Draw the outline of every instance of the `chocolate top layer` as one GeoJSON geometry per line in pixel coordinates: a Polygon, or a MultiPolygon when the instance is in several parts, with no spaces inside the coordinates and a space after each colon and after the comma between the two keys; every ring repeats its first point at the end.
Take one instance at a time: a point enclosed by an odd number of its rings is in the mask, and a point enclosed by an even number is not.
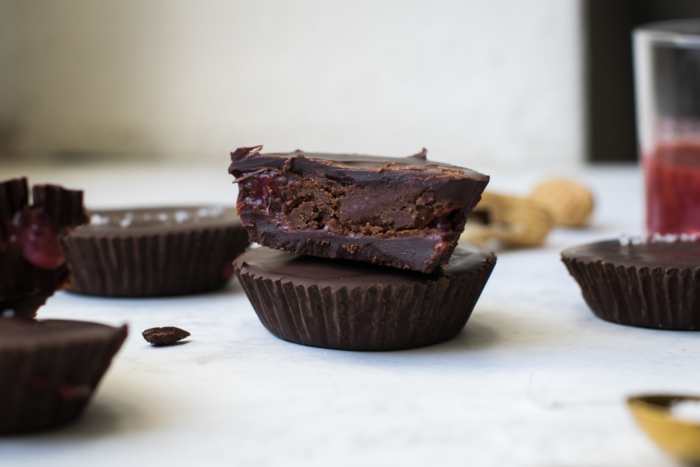
{"type": "Polygon", "coordinates": [[[65,320],[48,320],[30,321],[5,318],[0,318],[0,350],[22,347],[41,347],[51,345],[69,345],[76,342],[82,342],[86,340],[108,339],[120,332],[125,332],[125,326],[119,328],[92,322],[65,320]]]}
{"type": "Polygon", "coordinates": [[[97,210],[89,212],[90,223],[75,230],[72,237],[89,237],[97,235],[123,235],[142,234],[183,231],[195,228],[226,227],[235,224],[241,225],[234,207],[204,206],[191,206],[189,207],[171,207],[107,210],[97,210]]]}
{"type": "Polygon", "coordinates": [[[385,172],[406,172],[413,178],[468,178],[488,182],[488,176],[472,170],[427,160],[427,152],[424,148],[420,153],[404,158],[395,158],[349,154],[310,153],[299,150],[288,153],[274,153],[264,154],[260,152],[262,146],[239,148],[231,154],[232,163],[228,171],[239,178],[247,173],[261,169],[280,169],[284,167],[291,172],[323,172],[328,176],[341,180],[350,176],[355,183],[365,184],[375,181],[385,181],[385,172]]]}
{"type": "Polygon", "coordinates": [[[88,220],[83,204],[83,191],[77,190],[69,190],[57,185],[43,184],[45,185],[33,185],[32,190],[33,205],[47,213],[56,224],[62,227],[73,227],[85,224],[88,220]]]}
{"type": "Polygon", "coordinates": [[[334,260],[282,252],[262,247],[248,250],[236,260],[235,266],[243,272],[273,280],[287,280],[297,285],[327,287],[338,289],[344,287],[351,289],[357,287],[368,287],[377,285],[392,286],[408,285],[416,283],[424,284],[444,276],[460,275],[483,267],[486,261],[496,262],[495,254],[485,252],[473,246],[460,244],[455,250],[450,260],[450,266],[444,269],[440,268],[434,273],[426,274],[352,261],[334,260]]]}
{"type": "Polygon", "coordinates": [[[29,186],[26,178],[22,177],[0,182],[0,240],[5,239],[10,236],[13,230],[11,226],[18,212],[29,209],[37,211],[47,216],[55,227],[62,229],[71,229],[88,221],[83,205],[83,192],[79,190],[69,190],[57,185],[44,184],[32,186],[33,201],[29,205],[29,186]]]}
{"type": "Polygon", "coordinates": [[[624,246],[617,240],[611,240],[574,247],[562,251],[562,258],[572,258],[578,261],[587,263],[600,261],[612,263],[616,266],[632,267],[639,268],[688,269],[694,270],[700,268],[700,241],[652,242],[641,244],[624,246]]]}

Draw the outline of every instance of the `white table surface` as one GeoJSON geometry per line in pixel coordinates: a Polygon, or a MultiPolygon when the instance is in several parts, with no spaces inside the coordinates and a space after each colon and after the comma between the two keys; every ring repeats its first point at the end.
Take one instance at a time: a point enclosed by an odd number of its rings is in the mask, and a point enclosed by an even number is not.
{"type": "MultiPolygon", "coordinates": [[[[447,343],[419,349],[378,353],[337,351],[305,347],[277,339],[265,330],[236,282],[217,293],[185,297],[137,300],[90,298],[59,292],[39,311],[39,318],[68,318],[130,325],[130,334],[82,418],[74,424],[52,432],[0,439],[0,466],[122,466],[126,465],[379,466],[666,466],[677,465],[657,449],[638,428],[625,406],[625,396],[642,392],[700,392],[698,333],[640,329],[607,323],[592,316],[558,256],[562,247],[642,230],[641,176],[634,166],[560,170],[587,182],[594,190],[599,203],[591,230],[581,231],[554,230],[545,248],[501,252],[494,272],[465,330],[447,343]],[[176,325],[193,333],[187,344],[153,349],[139,334],[148,327],[176,325]]],[[[19,166],[2,163],[0,179],[27,173],[32,182],[54,181],[85,190],[88,207],[214,202],[233,203],[236,194],[224,167],[202,166],[19,166]]],[[[524,194],[550,169],[522,171],[492,171],[492,188],[524,194]]]]}

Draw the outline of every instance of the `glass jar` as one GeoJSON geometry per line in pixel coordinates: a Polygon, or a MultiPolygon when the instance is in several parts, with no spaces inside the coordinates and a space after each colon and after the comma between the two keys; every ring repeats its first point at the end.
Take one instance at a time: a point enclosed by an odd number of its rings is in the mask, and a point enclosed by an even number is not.
{"type": "Polygon", "coordinates": [[[640,159],[643,165],[645,180],[647,234],[700,234],[700,20],[682,20],[648,24],[635,29],[633,34],[636,98],[636,109],[640,159]]]}

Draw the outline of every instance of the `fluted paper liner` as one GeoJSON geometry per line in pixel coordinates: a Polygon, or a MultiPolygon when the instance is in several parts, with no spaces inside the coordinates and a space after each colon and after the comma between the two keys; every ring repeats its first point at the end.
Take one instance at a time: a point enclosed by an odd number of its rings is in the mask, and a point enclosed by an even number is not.
{"type": "Polygon", "coordinates": [[[683,330],[700,330],[700,269],[672,269],[641,267],[642,268],[618,266],[608,262],[598,261],[582,262],[573,257],[562,256],[562,260],[581,288],[584,299],[594,313],[602,319],[621,324],[641,327],[683,330]]]}
{"type": "Polygon", "coordinates": [[[231,275],[231,263],[249,244],[245,228],[239,224],[228,227],[209,227],[169,233],[149,234],[76,236],[67,238],[69,254],[73,275],[73,286],[68,290],[81,294],[116,297],[141,297],[179,295],[205,292],[222,287],[231,275]]]}
{"type": "Polygon", "coordinates": [[[95,389],[127,335],[127,325],[120,328],[114,328],[114,332],[107,336],[88,337],[63,344],[24,346],[0,349],[0,434],[12,434],[45,429],[62,425],[76,419],[88,403],[95,389]]]}
{"type": "Polygon", "coordinates": [[[267,279],[244,272],[235,263],[235,272],[263,325],[274,335],[285,340],[308,346],[347,350],[386,350],[411,348],[438,343],[454,337],[465,325],[495,265],[495,257],[491,256],[484,262],[483,267],[458,275],[444,276],[425,284],[415,283],[411,285],[358,287],[353,289],[295,285],[292,281],[267,279]]]}

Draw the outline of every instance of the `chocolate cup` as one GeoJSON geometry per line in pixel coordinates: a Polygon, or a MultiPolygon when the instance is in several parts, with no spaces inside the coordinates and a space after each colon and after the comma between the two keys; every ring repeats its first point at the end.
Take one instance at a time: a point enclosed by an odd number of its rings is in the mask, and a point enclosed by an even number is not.
{"type": "Polygon", "coordinates": [[[351,261],[336,261],[278,252],[264,248],[253,249],[242,255],[234,263],[234,270],[263,325],[274,335],[285,340],[308,346],[345,350],[387,350],[406,349],[439,343],[455,336],[465,325],[495,265],[495,255],[482,252],[475,247],[458,246],[451,260],[452,266],[428,275],[351,261]],[[274,267],[259,266],[269,260],[280,263],[274,267]]]}
{"type": "MultiPolygon", "coordinates": [[[[228,281],[232,273],[231,263],[249,244],[246,231],[231,208],[224,208],[221,218],[200,223],[186,222],[181,224],[152,222],[145,224],[135,223],[127,227],[95,225],[77,229],[67,242],[73,274],[73,284],[68,291],[80,294],[113,297],[141,297],[170,296],[201,293],[218,289],[228,281]]],[[[116,218],[128,214],[139,216],[165,214],[173,218],[178,212],[195,212],[200,208],[162,208],[104,211],[92,213],[103,218],[116,218]]]]}
{"type": "Polygon", "coordinates": [[[679,242],[675,244],[654,243],[641,245],[621,246],[619,241],[614,240],[570,248],[562,252],[562,260],[570,273],[581,287],[583,298],[596,316],[607,321],[630,326],[674,330],[700,330],[700,270],[698,260],[700,256],[700,242],[679,242]]]}
{"type": "Polygon", "coordinates": [[[14,335],[3,337],[0,343],[0,435],[16,434],[58,427],[76,419],[87,405],[95,389],[128,334],[126,325],[119,328],[94,323],[60,320],[28,321],[0,319],[0,335],[5,333],[14,335]]]}

